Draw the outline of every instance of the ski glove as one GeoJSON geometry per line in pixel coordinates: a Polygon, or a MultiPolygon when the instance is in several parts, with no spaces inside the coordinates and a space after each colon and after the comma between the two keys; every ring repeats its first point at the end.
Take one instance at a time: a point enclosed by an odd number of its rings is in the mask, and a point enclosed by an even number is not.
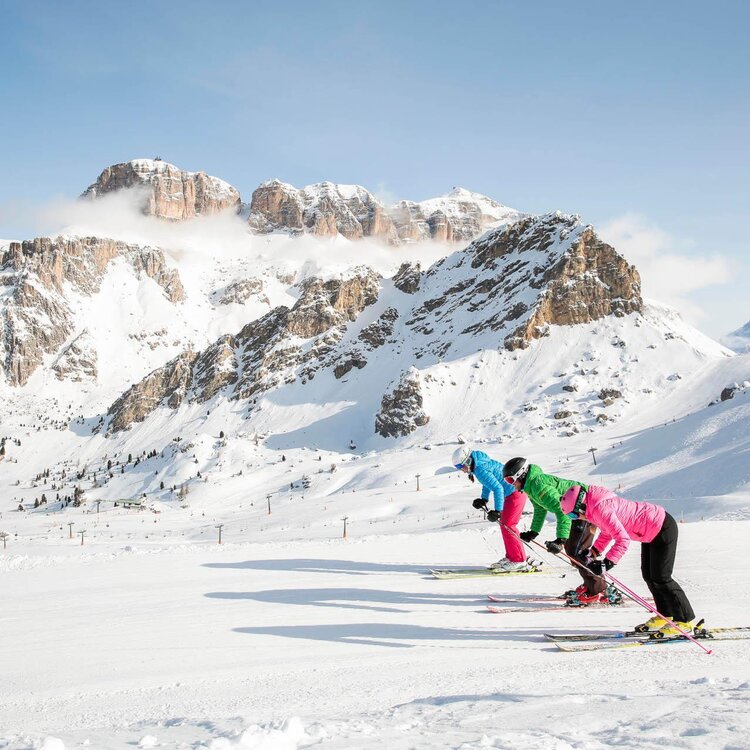
{"type": "Polygon", "coordinates": [[[525,542],[530,542],[534,540],[538,535],[538,533],[530,530],[526,531],[520,533],[520,539],[525,542]]]}
{"type": "Polygon", "coordinates": [[[561,538],[558,538],[553,541],[547,541],[545,544],[547,551],[554,554],[560,554],[563,550],[564,544],[566,540],[561,538]]]}
{"type": "Polygon", "coordinates": [[[486,506],[487,501],[481,498],[478,498],[474,499],[472,504],[475,509],[481,509],[486,506]]]}
{"type": "Polygon", "coordinates": [[[491,510],[487,512],[487,517],[486,515],[487,520],[493,523],[494,523],[498,522],[499,518],[500,515],[498,511],[494,510],[491,510]]]}
{"type": "Polygon", "coordinates": [[[601,576],[604,570],[609,570],[616,564],[607,558],[603,560],[593,560],[589,563],[587,567],[595,574],[601,576]]]}

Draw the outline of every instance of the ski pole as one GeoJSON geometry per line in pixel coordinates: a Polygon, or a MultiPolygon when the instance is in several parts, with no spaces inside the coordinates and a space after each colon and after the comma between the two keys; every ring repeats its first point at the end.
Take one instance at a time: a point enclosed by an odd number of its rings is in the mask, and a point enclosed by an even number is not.
{"type": "MultiPolygon", "coordinates": [[[[580,568],[585,568],[587,572],[613,585],[632,600],[644,607],[649,611],[663,619],[675,628],[682,636],[698,645],[706,654],[713,654],[712,650],[707,648],[696,639],[689,633],[683,630],[673,621],[659,612],[659,611],[636,593],[627,587],[620,581],[609,573],[600,575],[594,573],[589,568],[562,551],[560,554],[569,561],[580,568]]],[[[545,549],[547,548],[532,539],[532,543],[541,548],[545,549]]]]}
{"type": "Polygon", "coordinates": [[[633,600],[640,604],[648,610],[663,619],[679,632],[682,636],[698,645],[704,652],[710,655],[714,652],[702,644],[688,632],[683,630],[674,622],[669,618],[659,612],[655,607],[650,605],[647,601],[631,590],[614,577],[608,572],[604,577],[616,585],[633,600]]]}
{"type": "MultiPolygon", "coordinates": [[[[605,576],[597,574],[590,570],[590,568],[573,557],[569,555],[564,551],[557,553],[551,553],[545,546],[532,539],[531,543],[546,551],[550,554],[556,557],[561,557],[567,560],[572,565],[577,567],[582,570],[585,570],[587,574],[599,579],[606,584],[609,582],[605,576]]],[[[611,582],[614,588],[634,601],[639,602],[628,595],[625,591],[621,589],[613,582],[611,582]]]]}

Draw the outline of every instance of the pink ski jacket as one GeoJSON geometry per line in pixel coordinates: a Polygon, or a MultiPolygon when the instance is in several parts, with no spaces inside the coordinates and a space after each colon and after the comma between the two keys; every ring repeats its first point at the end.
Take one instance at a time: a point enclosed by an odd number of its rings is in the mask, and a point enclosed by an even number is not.
{"type": "Polygon", "coordinates": [[[600,533],[593,546],[602,553],[611,541],[615,543],[606,556],[613,562],[618,563],[627,550],[631,540],[649,543],[660,533],[666,514],[665,508],[646,502],[639,502],[627,500],[616,495],[610,490],[603,487],[593,485],[588,488],[584,501],[586,506],[585,519],[600,529],[600,533]]]}

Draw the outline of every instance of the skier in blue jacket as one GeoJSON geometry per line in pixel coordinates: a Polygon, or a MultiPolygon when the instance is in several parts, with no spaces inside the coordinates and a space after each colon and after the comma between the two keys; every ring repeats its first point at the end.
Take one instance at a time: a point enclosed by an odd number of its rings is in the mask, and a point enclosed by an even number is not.
{"type": "Polygon", "coordinates": [[[488,512],[487,519],[492,522],[501,521],[501,532],[506,555],[489,567],[509,572],[527,569],[526,557],[523,545],[518,535],[518,525],[527,497],[525,493],[517,490],[503,478],[503,464],[490,458],[485,452],[472,450],[469,446],[461,446],[454,452],[452,462],[454,466],[468,475],[471,481],[478,480],[482,486],[481,496],[473,501],[473,506],[478,509],[485,506],[492,494],[495,509],[488,512]]]}

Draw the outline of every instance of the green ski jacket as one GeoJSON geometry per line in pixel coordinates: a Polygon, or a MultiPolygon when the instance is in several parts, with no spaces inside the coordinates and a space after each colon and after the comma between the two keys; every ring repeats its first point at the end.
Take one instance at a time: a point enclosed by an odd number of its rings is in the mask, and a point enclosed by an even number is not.
{"type": "Polygon", "coordinates": [[[577,485],[587,490],[588,486],[580,482],[565,479],[544,473],[538,465],[530,464],[523,490],[528,496],[534,507],[531,530],[537,533],[541,531],[548,512],[553,513],[557,519],[556,536],[561,539],[566,539],[570,536],[571,520],[561,509],[560,501],[563,494],[571,487],[577,485]]]}

